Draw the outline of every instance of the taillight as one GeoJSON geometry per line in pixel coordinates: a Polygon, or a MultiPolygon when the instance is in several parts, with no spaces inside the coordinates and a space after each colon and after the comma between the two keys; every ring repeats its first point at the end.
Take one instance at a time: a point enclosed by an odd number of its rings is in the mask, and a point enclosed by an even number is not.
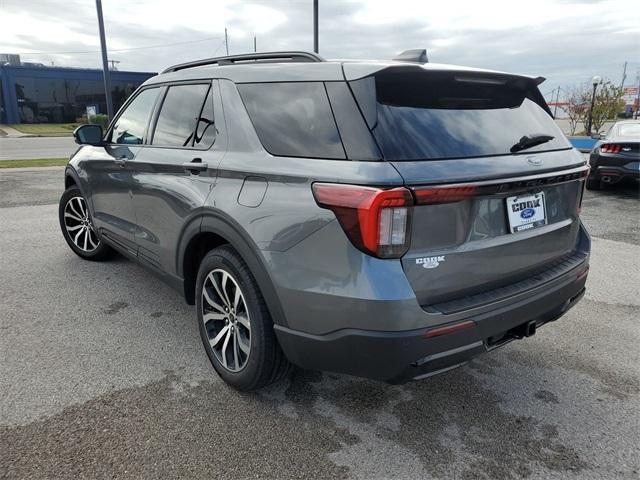
{"type": "Polygon", "coordinates": [[[622,146],[618,144],[604,144],[600,146],[600,149],[602,153],[607,153],[616,154],[621,152],[622,148],[622,146]]]}
{"type": "Polygon", "coordinates": [[[383,258],[393,258],[402,256],[408,249],[410,238],[411,213],[410,208],[414,202],[410,191],[406,188],[402,187],[390,189],[341,184],[313,183],[313,190],[314,196],[319,206],[332,210],[335,214],[343,229],[353,244],[358,248],[366,253],[383,258]]]}
{"type": "Polygon", "coordinates": [[[577,203],[576,214],[579,218],[580,214],[581,216],[583,197],[584,199],[584,195],[586,184],[586,180],[584,180],[588,177],[591,167],[587,167],[587,169],[584,175],[583,180],[581,180],[580,185],[581,185],[579,195],[578,201],[577,203]]]}

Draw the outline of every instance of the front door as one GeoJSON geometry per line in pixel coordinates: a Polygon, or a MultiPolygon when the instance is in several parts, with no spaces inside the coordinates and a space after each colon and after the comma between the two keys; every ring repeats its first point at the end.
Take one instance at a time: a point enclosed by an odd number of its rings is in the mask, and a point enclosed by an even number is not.
{"type": "Polygon", "coordinates": [[[118,117],[107,135],[105,147],[95,147],[96,152],[83,168],[87,174],[95,226],[101,234],[132,253],[136,252],[135,232],[136,228],[136,220],[132,200],[132,163],[142,150],[150,117],[160,88],[149,88],[141,91],[133,98],[118,117]]]}

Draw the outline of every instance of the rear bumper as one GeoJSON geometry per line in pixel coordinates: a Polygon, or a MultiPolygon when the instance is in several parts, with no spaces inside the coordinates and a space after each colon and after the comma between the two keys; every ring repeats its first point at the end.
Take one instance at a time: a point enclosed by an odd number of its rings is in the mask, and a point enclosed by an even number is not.
{"type": "Polygon", "coordinates": [[[314,335],[297,331],[281,326],[275,327],[280,344],[288,358],[294,363],[304,368],[332,371],[394,383],[400,383],[441,373],[461,365],[480,354],[532,333],[536,328],[559,318],[578,302],[584,293],[589,264],[585,263],[553,283],[553,287],[532,297],[489,312],[467,318],[463,321],[473,320],[474,327],[430,338],[425,337],[433,327],[407,331],[391,332],[345,329],[322,335],[314,335]]]}
{"type": "Polygon", "coordinates": [[[636,157],[613,155],[601,155],[593,153],[590,158],[591,169],[590,178],[607,178],[610,182],[614,183],[624,178],[640,180],[640,159],[636,157]]]}

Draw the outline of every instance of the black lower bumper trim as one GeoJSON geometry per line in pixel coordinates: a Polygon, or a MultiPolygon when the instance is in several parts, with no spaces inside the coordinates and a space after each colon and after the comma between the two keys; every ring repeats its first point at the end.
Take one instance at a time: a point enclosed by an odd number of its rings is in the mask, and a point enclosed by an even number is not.
{"type": "Polygon", "coordinates": [[[425,338],[426,329],[397,332],[384,332],[347,329],[324,335],[312,335],[275,325],[276,333],[282,349],[292,362],[304,368],[337,372],[394,383],[401,383],[414,379],[424,378],[462,365],[479,354],[492,350],[513,340],[533,334],[537,328],[562,316],[583,296],[586,279],[586,275],[575,277],[562,286],[532,300],[483,314],[479,317],[472,319],[477,327],[433,338],[425,338]]]}

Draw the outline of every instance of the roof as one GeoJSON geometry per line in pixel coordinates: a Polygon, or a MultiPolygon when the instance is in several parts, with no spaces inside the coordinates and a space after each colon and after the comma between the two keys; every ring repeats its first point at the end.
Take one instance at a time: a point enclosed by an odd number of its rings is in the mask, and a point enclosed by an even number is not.
{"type": "Polygon", "coordinates": [[[369,76],[383,70],[392,69],[404,70],[447,71],[466,73],[475,73],[484,75],[513,77],[524,78],[539,83],[545,79],[489,70],[445,64],[406,62],[391,60],[382,61],[378,60],[339,60],[271,62],[249,62],[225,64],[223,62],[190,67],[181,65],[177,71],[169,71],[153,77],[147,81],[146,85],[165,82],[214,78],[227,79],[237,83],[268,82],[329,81],[355,80],[369,76]]]}

